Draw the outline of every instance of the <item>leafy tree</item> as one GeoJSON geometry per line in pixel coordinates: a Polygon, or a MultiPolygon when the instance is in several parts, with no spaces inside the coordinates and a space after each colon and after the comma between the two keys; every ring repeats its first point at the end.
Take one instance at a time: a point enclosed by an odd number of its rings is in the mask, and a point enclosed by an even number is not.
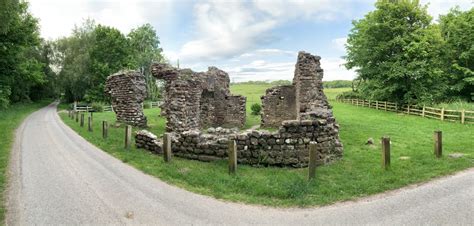
{"type": "Polygon", "coordinates": [[[90,68],[91,76],[89,82],[89,88],[86,93],[85,98],[88,102],[99,101],[104,101],[104,88],[106,79],[108,76],[121,70],[132,66],[131,59],[131,49],[127,39],[120,31],[115,28],[101,25],[98,25],[94,30],[94,44],[90,51],[91,70],[90,68]]]}
{"type": "Polygon", "coordinates": [[[159,39],[153,27],[149,24],[145,24],[133,30],[127,35],[130,43],[132,55],[132,60],[135,68],[138,68],[145,77],[148,94],[148,99],[157,100],[160,96],[161,91],[157,85],[157,81],[151,74],[151,64],[154,62],[160,62],[164,60],[162,53],[162,50],[159,45],[160,45],[159,39]]]}
{"type": "Polygon", "coordinates": [[[361,92],[366,98],[384,100],[392,100],[400,102],[431,102],[436,101],[444,97],[444,93],[447,88],[441,65],[440,55],[443,42],[438,27],[431,24],[432,17],[427,14],[426,6],[420,6],[418,0],[380,0],[375,3],[376,9],[368,14],[362,19],[353,22],[353,27],[349,35],[347,47],[348,54],[346,67],[350,69],[355,68],[362,82],[359,88],[361,92]]]}
{"type": "Polygon", "coordinates": [[[32,91],[33,87],[41,86],[47,82],[44,73],[45,67],[49,66],[41,62],[39,57],[41,50],[41,41],[39,34],[38,22],[27,10],[28,6],[27,2],[15,0],[1,0],[0,3],[0,95],[0,107],[7,107],[11,102],[30,101],[33,94],[32,91]]]}
{"type": "Polygon", "coordinates": [[[474,8],[464,12],[460,11],[459,8],[454,8],[446,15],[440,17],[440,26],[442,35],[445,41],[445,45],[443,49],[445,56],[445,60],[447,71],[449,76],[450,92],[451,95],[458,96],[470,100],[474,100],[474,19],[474,8]]]}
{"type": "Polygon", "coordinates": [[[96,25],[93,20],[87,20],[80,26],[76,26],[73,31],[71,36],[60,39],[55,41],[53,55],[51,60],[55,66],[60,70],[59,75],[62,92],[65,94],[65,99],[69,102],[75,101],[83,99],[92,82],[92,78],[90,53],[95,42],[95,36],[94,32],[96,25]]]}

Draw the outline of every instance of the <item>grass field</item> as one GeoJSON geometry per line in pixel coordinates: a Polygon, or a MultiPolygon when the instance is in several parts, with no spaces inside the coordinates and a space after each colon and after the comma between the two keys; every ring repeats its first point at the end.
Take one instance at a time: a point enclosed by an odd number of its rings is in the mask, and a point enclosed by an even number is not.
{"type": "MultiPolygon", "coordinates": [[[[100,120],[114,121],[114,114],[110,112],[94,114],[94,132],[87,132],[87,128],[82,128],[65,114],[60,114],[64,121],[81,135],[108,153],[146,173],[188,190],[222,199],[241,202],[277,206],[305,206],[324,205],[343,200],[348,200],[397,188],[410,184],[424,181],[474,166],[474,126],[456,124],[353,106],[341,103],[333,103],[334,112],[341,128],[340,134],[344,149],[344,156],[342,160],[330,165],[318,167],[316,180],[310,182],[306,181],[307,169],[278,168],[274,167],[256,168],[239,164],[237,176],[228,176],[227,171],[227,163],[224,161],[209,163],[176,158],[169,164],[164,163],[161,156],[133,148],[129,151],[124,150],[123,145],[124,130],[122,126],[110,129],[110,138],[104,141],[100,135],[100,120]],[[371,137],[377,141],[384,135],[390,136],[392,141],[392,166],[386,171],[381,170],[380,145],[369,146],[365,145],[366,140],[371,137]],[[436,159],[433,154],[433,143],[432,138],[433,130],[443,130],[444,156],[440,159],[436,159]],[[464,153],[463,157],[455,159],[446,156],[453,152],[464,153]],[[399,159],[402,155],[410,158],[405,160],[399,159]]],[[[157,134],[163,133],[165,120],[159,116],[159,109],[145,109],[149,122],[150,130],[157,134]]],[[[233,92],[244,94],[248,89],[251,99],[261,95],[257,91],[264,92],[264,87],[232,87],[233,92]]]]}
{"type": "Polygon", "coordinates": [[[0,135],[1,139],[0,146],[0,197],[1,201],[0,206],[0,222],[4,222],[5,216],[5,191],[7,183],[7,171],[10,153],[11,148],[14,140],[14,133],[15,129],[19,126],[23,119],[27,116],[32,112],[47,104],[50,101],[43,101],[38,103],[28,104],[19,104],[11,106],[9,109],[4,110],[0,110],[0,135]]]}

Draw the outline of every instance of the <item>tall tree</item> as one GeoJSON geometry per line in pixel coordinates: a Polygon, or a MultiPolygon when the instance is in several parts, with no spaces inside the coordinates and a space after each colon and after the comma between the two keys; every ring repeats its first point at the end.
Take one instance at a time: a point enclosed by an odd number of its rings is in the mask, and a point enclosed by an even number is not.
{"type": "Polygon", "coordinates": [[[103,95],[106,78],[110,75],[123,69],[132,67],[133,65],[131,61],[131,49],[128,40],[120,31],[115,28],[101,25],[98,25],[94,30],[94,44],[90,52],[91,70],[91,78],[88,85],[90,86],[86,93],[85,98],[88,101],[104,101],[104,93],[103,95]]]}
{"type": "Polygon", "coordinates": [[[353,27],[348,38],[347,48],[348,54],[346,67],[350,69],[355,68],[362,82],[360,90],[365,97],[384,100],[394,100],[400,102],[432,102],[443,98],[446,87],[440,59],[442,40],[438,27],[431,24],[432,17],[427,14],[426,6],[421,6],[418,0],[378,0],[375,4],[375,10],[369,13],[362,19],[353,22],[353,27]]]}
{"type": "Polygon", "coordinates": [[[454,96],[459,96],[468,100],[474,100],[474,8],[464,12],[460,11],[459,8],[454,8],[446,15],[440,17],[440,27],[445,43],[443,50],[445,54],[445,60],[447,71],[449,76],[450,94],[454,96]]]}
{"type": "Polygon", "coordinates": [[[150,24],[146,24],[132,30],[128,35],[130,43],[132,53],[132,57],[135,68],[138,68],[143,75],[145,76],[148,93],[148,99],[155,100],[159,98],[161,92],[157,85],[156,79],[151,75],[151,64],[154,62],[159,62],[163,61],[162,50],[159,45],[160,45],[159,39],[154,28],[150,24]]]}
{"type": "Polygon", "coordinates": [[[29,101],[32,95],[31,88],[45,83],[43,68],[43,64],[37,59],[41,46],[41,41],[39,34],[38,22],[27,10],[28,6],[27,2],[15,0],[0,0],[0,84],[0,107],[7,107],[10,102],[29,101]]]}

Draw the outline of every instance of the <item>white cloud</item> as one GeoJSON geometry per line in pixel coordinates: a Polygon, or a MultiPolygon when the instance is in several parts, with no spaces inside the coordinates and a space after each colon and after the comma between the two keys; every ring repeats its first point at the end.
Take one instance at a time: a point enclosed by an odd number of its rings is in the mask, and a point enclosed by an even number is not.
{"type": "Polygon", "coordinates": [[[342,37],[344,38],[337,38],[332,40],[332,44],[334,45],[335,49],[339,50],[340,51],[345,53],[346,51],[345,46],[347,42],[347,37],[342,37]]]}
{"type": "Polygon", "coordinates": [[[41,35],[46,38],[56,38],[69,35],[74,27],[74,25],[80,25],[85,19],[90,18],[101,24],[115,27],[124,33],[128,33],[131,29],[148,22],[157,22],[164,25],[167,23],[160,23],[159,19],[169,15],[172,8],[172,0],[160,0],[159,2],[139,1],[122,0],[112,1],[76,0],[29,0],[30,5],[29,9],[32,14],[40,20],[41,35]],[[159,10],[155,10],[147,6],[155,3],[160,5],[159,10]],[[153,10],[153,14],[149,13],[153,10]]]}
{"type": "MultiPolygon", "coordinates": [[[[293,79],[296,61],[294,62],[269,62],[262,60],[256,60],[247,64],[231,67],[223,67],[223,69],[227,71],[234,82],[248,81],[253,80],[265,81],[280,80],[282,79],[291,81],[293,79]]],[[[324,71],[323,81],[338,80],[352,80],[356,75],[355,71],[345,69],[344,64],[346,60],[339,58],[321,58],[321,66],[324,71]]]]}
{"type": "Polygon", "coordinates": [[[421,0],[420,3],[424,5],[428,4],[428,11],[430,15],[432,15],[435,20],[438,19],[439,15],[441,14],[445,14],[452,8],[456,6],[459,6],[461,10],[467,10],[473,7],[474,5],[474,1],[472,0],[421,0]]]}

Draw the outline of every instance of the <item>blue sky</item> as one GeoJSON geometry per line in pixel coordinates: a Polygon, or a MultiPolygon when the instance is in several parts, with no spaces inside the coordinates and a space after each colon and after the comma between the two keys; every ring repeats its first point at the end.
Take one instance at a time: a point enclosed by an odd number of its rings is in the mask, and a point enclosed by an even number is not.
{"type": "MultiPolygon", "coordinates": [[[[198,71],[207,70],[207,66],[216,66],[228,72],[232,81],[292,79],[297,52],[302,50],[322,57],[321,65],[325,71],[324,80],[351,79],[355,76],[355,72],[346,70],[343,66],[344,61],[341,57],[345,55],[344,45],[353,20],[362,18],[366,13],[374,9],[373,5],[375,1],[365,0],[253,0],[244,1],[222,0],[161,0],[157,1],[147,0],[143,1],[123,0],[112,1],[108,0],[30,0],[30,11],[40,19],[41,34],[44,38],[51,39],[69,35],[75,24],[81,24],[85,18],[91,18],[102,24],[116,27],[126,34],[132,29],[144,23],[150,23],[155,27],[165,54],[170,63],[175,64],[179,58],[181,67],[188,67],[198,71]]],[[[428,12],[436,19],[438,15],[446,13],[452,6],[459,5],[463,10],[473,7],[473,0],[421,0],[421,4],[428,4],[428,12]]]]}

